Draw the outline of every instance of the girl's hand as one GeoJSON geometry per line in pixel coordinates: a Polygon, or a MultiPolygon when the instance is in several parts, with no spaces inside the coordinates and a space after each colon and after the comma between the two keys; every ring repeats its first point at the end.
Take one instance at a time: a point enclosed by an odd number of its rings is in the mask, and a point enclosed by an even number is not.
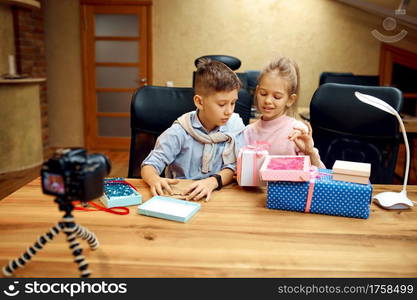
{"type": "Polygon", "coordinates": [[[295,127],[292,133],[288,137],[290,141],[294,141],[294,142],[301,152],[302,152],[306,155],[310,155],[313,151],[314,145],[312,137],[312,129],[310,124],[306,122],[303,123],[307,125],[308,131],[307,133],[304,128],[299,127],[295,127]]]}
{"type": "Polygon", "coordinates": [[[208,177],[208,178],[196,181],[192,183],[186,193],[188,195],[185,200],[192,200],[196,201],[202,199],[203,197],[207,197],[205,201],[209,201],[212,192],[217,186],[217,182],[215,178],[213,177],[208,177]]]}

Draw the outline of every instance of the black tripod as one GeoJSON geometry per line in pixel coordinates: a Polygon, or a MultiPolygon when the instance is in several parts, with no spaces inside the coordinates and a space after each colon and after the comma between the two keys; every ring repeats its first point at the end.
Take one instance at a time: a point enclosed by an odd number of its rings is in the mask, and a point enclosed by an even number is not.
{"type": "Polygon", "coordinates": [[[89,277],[91,273],[88,269],[88,264],[85,260],[85,258],[82,254],[83,249],[75,238],[79,237],[87,241],[92,250],[96,250],[100,244],[94,234],[87,229],[75,223],[72,213],[74,207],[71,200],[59,197],[54,200],[59,206],[59,210],[65,212],[65,213],[61,221],[51,228],[49,232],[39,237],[37,241],[25,252],[19,257],[10,261],[2,270],[4,275],[8,277],[12,276],[14,271],[19,268],[23,268],[26,263],[39,251],[42,250],[44,245],[62,231],[67,235],[67,240],[69,244],[69,247],[74,257],[74,261],[78,264],[78,268],[81,273],[81,277],[89,277]]]}

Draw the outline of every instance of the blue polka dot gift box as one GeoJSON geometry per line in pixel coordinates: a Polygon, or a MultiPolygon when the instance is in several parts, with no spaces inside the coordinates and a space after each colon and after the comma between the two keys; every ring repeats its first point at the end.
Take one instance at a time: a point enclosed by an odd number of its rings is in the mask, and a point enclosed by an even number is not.
{"type": "Polygon", "coordinates": [[[274,181],[268,181],[267,190],[267,200],[266,204],[267,208],[274,209],[332,215],[368,219],[370,212],[370,207],[372,192],[372,186],[370,183],[366,184],[362,184],[340,181],[336,181],[332,179],[332,170],[323,169],[319,169],[311,172],[310,181],[304,182],[274,181]]]}

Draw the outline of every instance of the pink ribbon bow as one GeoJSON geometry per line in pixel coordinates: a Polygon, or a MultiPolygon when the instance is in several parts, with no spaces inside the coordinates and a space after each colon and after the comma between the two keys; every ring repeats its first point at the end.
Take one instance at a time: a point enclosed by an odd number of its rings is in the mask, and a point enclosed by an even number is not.
{"type": "Polygon", "coordinates": [[[257,141],[253,144],[247,145],[242,148],[242,150],[254,150],[252,151],[256,152],[257,156],[261,156],[262,155],[261,151],[268,150],[271,145],[271,144],[267,142],[257,141]]]}
{"type": "Polygon", "coordinates": [[[312,198],[314,193],[314,189],[316,180],[316,178],[320,178],[324,176],[330,175],[331,174],[323,173],[319,172],[317,167],[315,166],[311,166],[310,171],[310,180],[306,203],[305,210],[306,213],[309,213],[311,208],[312,198]]]}

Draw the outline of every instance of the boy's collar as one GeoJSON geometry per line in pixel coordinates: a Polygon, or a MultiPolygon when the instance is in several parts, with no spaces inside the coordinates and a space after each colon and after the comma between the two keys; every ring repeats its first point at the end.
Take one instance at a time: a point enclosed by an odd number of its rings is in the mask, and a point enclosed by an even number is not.
{"type": "MultiPolygon", "coordinates": [[[[198,109],[196,109],[194,114],[192,116],[191,120],[191,124],[195,129],[200,128],[206,132],[206,133],[208,132],[209,133],[205,127],[203,125],[200,120],[198,116],[198,109]]],[[[228,125],[221,125],[223,126],[218,126],[214,128],[211,132],[215,131],[226,132],[226,126],[228,125]]]]}

